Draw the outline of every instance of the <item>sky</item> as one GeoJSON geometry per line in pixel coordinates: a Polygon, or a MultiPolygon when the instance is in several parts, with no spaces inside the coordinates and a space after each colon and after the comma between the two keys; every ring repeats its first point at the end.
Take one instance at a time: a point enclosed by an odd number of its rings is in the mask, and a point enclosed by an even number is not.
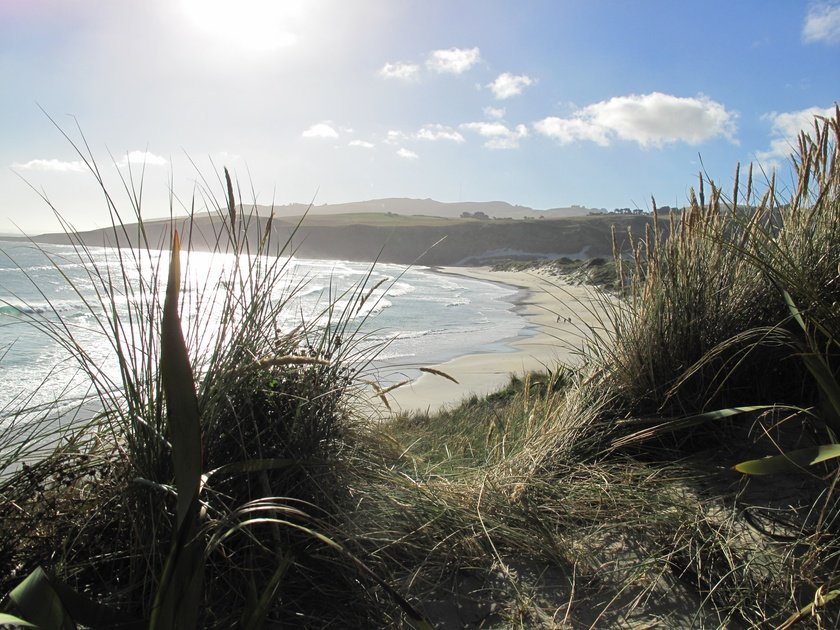
{"type": "Polygon", "coordinates": [[[124,220],[132,218],[132,187],[144,218],[161,217],[223,196],[217,173],[229,167],[246,202],[326,204],[390,197],[431,198],[443,202],[499,200],[540,209],[581,205],[592,208],[649,207],[654,196],[658,205],[684,205],[701,169],[728,190],[737,164],[752,163],[784,174],[797,132],[812,125],[813,116],[829,114],[840,97],[840,3],[787,0],[544,0],[90,0],[0,0],[0,233],[55,231],[59,225],[54,209],[77,230],[107,226],[112,221],[99,177],[124,220]]]}

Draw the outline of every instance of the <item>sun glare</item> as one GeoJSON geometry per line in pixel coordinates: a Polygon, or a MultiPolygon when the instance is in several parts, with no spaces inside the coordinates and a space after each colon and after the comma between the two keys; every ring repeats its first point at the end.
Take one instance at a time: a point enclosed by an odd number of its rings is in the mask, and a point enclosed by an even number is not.
{"type": "Polygon", "coordinates": [[[298,41],[304,17],[306,3],[302,0],[240,0],[233,2],[226,0],[180,0],[181,9],[196,28],[227,46],[231,45],[246,50],[269,52],[293,45],[298,41]]]}

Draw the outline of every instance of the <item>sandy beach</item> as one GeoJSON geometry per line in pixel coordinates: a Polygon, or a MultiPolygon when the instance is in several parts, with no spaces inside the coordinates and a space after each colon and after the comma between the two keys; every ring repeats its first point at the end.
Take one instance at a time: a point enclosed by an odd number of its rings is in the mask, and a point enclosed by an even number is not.
{"type": "Polygon", "coordinates": [[[511,374],[519,374],[559,364],[574,364],[580,360],[577,350],[582,346],[588,326],[599,326],[594,311],[596,296],[592,287],[565,284],[557,278],[529,271],[493,271],[488,267],[439,267],[434,271],[506,284],[523,290],[514,305],[528,323],[521,335],[506,342],[505,351],[485,352],[460,356],[441,364],[424,366],[442,371],[456,379],[457,384],[437,375],[425,373],[411,383],[394,390],[387,395],[393,411],[436,410],[442,407],[454,405],[472,394],[483,395],[493,392],[507,383],[511,374]]]}

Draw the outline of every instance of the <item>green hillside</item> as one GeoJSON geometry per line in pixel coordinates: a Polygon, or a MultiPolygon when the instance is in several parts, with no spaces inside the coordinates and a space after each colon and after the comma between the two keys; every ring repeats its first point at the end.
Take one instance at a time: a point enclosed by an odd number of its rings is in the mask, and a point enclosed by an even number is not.
{"type": "MultiPolygon", "coordinates": [[[[623,216],[607,215],[576,217],[561,219],[511,220],[448,219],[439,217],[366,213],[362,214],[326,215],[274,219],[270,225],[274,242],[290,241],[296,255],[306,258],[335,259],[433,265],[484,265],[502,259],[519,259],[586,258],[612,256],[614,229],[619,245],[628,246],[627,232],[643,233],[652,219],[646,216],[623,216]]],[[[163,247],[173,227],[180,229],[197,249],[212,250],[217,244],[217,236],[224,241],[228,238],[225,230],[226,214],[197,215],[193,220],[155,221],[144,225],[143,235],[149,242],[163,247]]],[[[242,229],[254,247],[264,234],[268,220],[268,216],[249,213],[242,229]]],[[[108,229],[78,233],[80,240],[90,245],[114,245],[114,232],[108,229]]],[[[123,235],[122,246],[138,246],[142,237],[136,226],[128,225],[123,235]]],[[[36,237],[37,241],[47,243],[68,242],[67,234],[48,234],[36,237]]]]}

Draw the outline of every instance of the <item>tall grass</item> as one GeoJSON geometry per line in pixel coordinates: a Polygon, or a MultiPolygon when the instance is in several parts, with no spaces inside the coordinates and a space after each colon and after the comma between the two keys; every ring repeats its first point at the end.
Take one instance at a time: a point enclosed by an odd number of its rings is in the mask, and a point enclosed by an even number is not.
{"type": "Polygon", "coordinates": [[[801,136],[799,152],[793,163],[798,186],[788,199],[782,199],[772,177],[760,199],[756,197],[752,168],[743,182],[737,173],[728,197],[721,186],[701,178],[698,197],[692,190],[689,206],[679,215],[672,214],[664,221],[660,216],[637,243],[634,261],[621,261],[625,299],[611,310],[612,342],[595,347],[595,359],[609,375],[610,384],[633,413],[685,414],[746,401],[802,402],[809,394],[800,367],[768,330],[789,324],[791,316],[782,294],[786,290],[804,310],[835,326],[838,318],[834,305],[840,295],[837,278],[840,255],[837,153],[838,119],[819,120],[813,133],[801,136]],[[764,332],[766,343],[754,343],[764,332]]]}
{"type": "Polygon", "coordinates": [[[743,180],[738,172],[729,192],[704,178],[684,212],[661,217],[637,240],[633,259],[617,258],[622,299],[604,301],[605,322],[589,347],[587,365],[548,390],[520,385],[493,401],[467,401],[459,408],[436,415],[401,418],[386,427],[389,435],[379,452],[384,461],[359,485],[369,508],[384,524],[378,531],[389,565],[406,567],[408,585],[432,600],[444,581],[489,625],[523,627],[606,627],[657,622],[669,627],[761,627],[782,624],[795,613],[827,628],[838,621],[836,606],[838,510],[836,464],[829,462],[808,473],[776,479],[744,479],[730,467],[748,457],[831,440],[818,385],[802,354],[820,352],[837,380],[836,356],[840,229],[838,113],[803,135],[793,165],[798,186],[785,197],[771,177],[760,197],[751,171],[743,180]],[[460,591],[466,583],[487,590],[489,600],[503,603],[495,616],[460,591]],[[798,307],[806,330],[792,316],[790,301],[798,307]],[[535,580],[529,570],[553,577],[535,580]]]}
{"type": "MultiPolygon", "coordinates": [[[[836,440],[830,404],[821,399],[828,381],[840,382],[836,348],[840,279],[840,109],[830,118],[817,119],[811,132],[802,134],[792,164],[796,187],[784,196],[771,176],[759,198],[751,169],[743,181],[737,170],[730,194],[704,178],[685,211],[657,221],[637,242],[633,260],[618,259],[624,298],[606,305],[611,335],[592,344],[589,374],[569,397],[582,402],[574,417],[558,416],[557,431],[545,440],[536,461],[551,471],[560,460],[608,461],[630,454],[655,462],[682,461],[701,476],[681,482],[682,492],[705,492],[713,502],[699,509],[697,527],[687,527],[689,552],[672,550],[682,567],[681,574],[725,618],[751,624],[781,623],[817,593],[831,591],[837,580],[839,506],[836,492],[837,468],[833,462],[780,479],[740,481],[726,470],[749,456],[770,455],[836,440]],[[817,356],[825,367],[820,377],[811,367],[817,356]]],[[[824,602],[810,610],[830,626],[838,613],[824,602]]]]}
{"type": "Polygon", "coordinates": [[[301,621],[318,626],[356,617],[363,626],[390,612],[391,603],[377,604],[377,583],[342,546],[339,515],[351,499],[337,477],[338,454],[345,448],[356,379],[377,349],[359,345],[357,313],[369,293],[361,283],[344,295],[333,295],[322,311],[292,330],[279,329],[306,278],[293,279],[286,268],[293,251],[288,241],[275,242],[272,219],[246,209],[226,169],[219,179],[223,204],[215,203],[210,184],[202,179],[183,218],[175,218],[179,200],[170,197],[171,230],[179,229],[185,254],[194,242],[211,245],[212,255],[227,263],[220,278],[191,273],[191,257],[184,258],[184,283],[169,281],[174,303],[180,302],[189,363],[194,371],[201,439],[199,455],[190,455],[175,441],[170,416],[180,413],[165,392],[165,372],[173,357],[161,352],[165,324],[164,283],[169,238],[153,243],[142,214],[142,178],[123,177],[129,211],[120,210],[88,149],[74,145],[98,183],[113,222],[108,245],[117,265],[99,266],[89,245],[67,223],[63,223],[75,257],[88,273],[81,283],[63,273],[61,260],[51,261],[85,307],[96,330],[109,344],[117,365],[116,375],[86,348],[56,310],[24,316],[75,358],[90,388],[93,412],[89,420],[66,427],[47,413],[2,428],[10,437],[3,452],[2,502],[5,513],[1,573],[4,592],[42,563],[74,589],[121,611],[127,619],[152,619],[155,627],[172,627],[153,608],[176,536],[181,536],[183,482],[177,481],[180,462],[198,457],[202,476],[197,528],[186,533],[199,545],[206,577],[197,608],[182,619],[208,627],[301,621]],[[209,213],[211,233],[199,232],[196,216],[209,213]],[[26,444],[42,433],[37,451],[26,444]]]}

